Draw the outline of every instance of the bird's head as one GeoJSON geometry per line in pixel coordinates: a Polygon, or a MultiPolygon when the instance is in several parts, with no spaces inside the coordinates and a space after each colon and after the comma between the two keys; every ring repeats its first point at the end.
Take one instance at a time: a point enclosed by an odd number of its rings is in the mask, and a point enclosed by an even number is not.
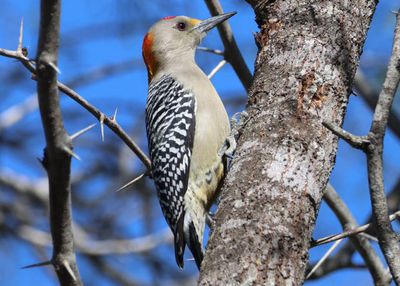
{"type": "Polygon", "coordinates": [[[232,12],[223,14],[203,20],[194,19],[184,16],[175,16],[165,17],[153,25],[145,36],[143,41],[142,50],[143,57],[147,68],[150,81],[159,68],[167,64],[181,64],[187,60],[194,60],[195,49],[210,30],[219,24],[236,14],[236,12],[232,12]]]}

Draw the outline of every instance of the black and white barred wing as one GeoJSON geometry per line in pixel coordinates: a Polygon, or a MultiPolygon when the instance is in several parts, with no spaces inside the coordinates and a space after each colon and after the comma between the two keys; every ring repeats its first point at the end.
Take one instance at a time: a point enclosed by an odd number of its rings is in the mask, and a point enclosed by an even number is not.
{"type": "Polygon", "coordinates": [[[179,236],[182,232],[183,223],[184,203],[184,196],[188,186],[189,173],[195,125],[195,99],[193,95],[190,91],[184,89],[182,85],[170,76],[163,76],[160,80],[150,85],[149,90],[146,107],[146,125],[150,156],[152,163],[152,175],[155,182],[162,210],[165,217],[174,234],[179,236]]]}

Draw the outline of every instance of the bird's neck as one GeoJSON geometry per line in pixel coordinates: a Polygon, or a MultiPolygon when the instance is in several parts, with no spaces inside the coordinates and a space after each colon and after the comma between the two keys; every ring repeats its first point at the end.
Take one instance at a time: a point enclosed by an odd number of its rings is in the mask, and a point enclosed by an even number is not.
{"type": "Polygon", "coordinates": [[[152,79],[156,80],[164,75],[170,75],[175,77],[178,79],[182,76],[186,75],[186,74],[195,72],[202,73],[201,69],[198,66],[195,61],[194,56],[188,57],[190,56],[182,57],[177,57],[171,58],[167,60],[162,61],[162,64],[159,64],[155,73],[152,79]]]}

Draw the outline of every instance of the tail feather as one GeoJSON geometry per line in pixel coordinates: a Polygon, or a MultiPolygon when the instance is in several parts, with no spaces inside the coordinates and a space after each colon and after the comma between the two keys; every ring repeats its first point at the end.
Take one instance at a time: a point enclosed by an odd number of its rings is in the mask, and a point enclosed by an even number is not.
{"type": "Polygon", "coordinates": [[[190,222],[189,227],[189,240],[187,241],[186,242],[195,260],[197,266],[200,271],[201,264],[204,256],[202,248],[202,244],[200,243],[199,237],[197,233],[194,225],[193,222],[190,222]]]}
{"type": "Polygon", "coordinates": [[[177,224],[174,234],[175,254],[176,261],[178,265],[182,270],[184,266],[184,259],[183,261],[185,247],[184,226],[184,219],[185,215],[183,211],[180,217],[177,224]]]}

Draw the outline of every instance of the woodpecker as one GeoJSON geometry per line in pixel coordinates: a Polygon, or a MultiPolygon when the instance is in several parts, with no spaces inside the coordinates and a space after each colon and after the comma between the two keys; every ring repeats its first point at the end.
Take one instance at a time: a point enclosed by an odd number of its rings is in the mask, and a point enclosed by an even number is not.
{"type": "Polygon", "coordinates": [[[163,18],[152,26],[144,37],[142,49],[144,61],[147,68],[149,85],[145,113],[146,127],[150,157],[152,166],[151,172],[156,188],[162,212],[174,236],[175,254],[176,262],[181,269],[184,265],[183,257],[186,244],[193,255],[199,270],[203,257],[203,237],[206,217],[211,206],[216,197],[222,180],[226,172],[226,165],[224,165],[224,156],[226,152],[226,139],[230,133],[230,126],[227,113],[221,100],[211,82],[195,62],[195,50],[204,36],[214,27],[237,13],[233,12],[216,16],[202,21],[184,16],[172,16],[163,18]]]}

